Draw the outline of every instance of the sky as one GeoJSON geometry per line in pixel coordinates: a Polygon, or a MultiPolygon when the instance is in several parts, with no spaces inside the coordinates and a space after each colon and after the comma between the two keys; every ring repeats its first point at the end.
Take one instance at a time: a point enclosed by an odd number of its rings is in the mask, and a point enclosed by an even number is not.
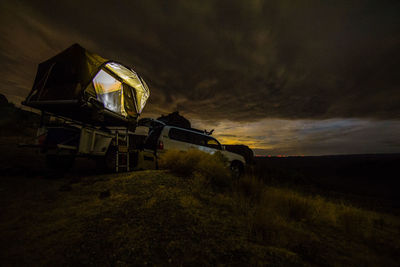
{"type": "Polygon", "coordinates": [[[400,90],[399,86],[400,32],[400,1],[327,1],[304,0],[300,1],[220,0],[186,1],[182,0],[114,1],[17,1],[2,0],[0,4],[0,93],[5,94],[14,104],[22,101],[31,89],[38,64],[76,43],[103,57],[116,60],[134,68],[146,81],[150,88],[150,98],[141,117],[156,117],[177,111],[192,121],[192,126],[202,129],[215,129],[214,134],[222,143],[249,145],[257,155],[317,155],[375,153],[400,153],[400,90]]]}

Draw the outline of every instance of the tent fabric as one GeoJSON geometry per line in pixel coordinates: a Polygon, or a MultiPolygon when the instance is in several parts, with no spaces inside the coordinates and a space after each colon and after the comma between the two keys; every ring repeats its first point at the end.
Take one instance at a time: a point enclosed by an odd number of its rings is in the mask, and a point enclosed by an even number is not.
{"type": "MultiPolygon", "coordinates": [[[[90,122],[94,120],[92,115],[93,111],[89,104],[94,98],[99,103],[104,106],[105,112],[102,116],[96,116],[97,120],[112,122],[113,119],[104,120],[104,116],[113,117],[120,116],[119,121],[135,120],[140,114],[149,96],[149,89],[143,80],[132,70],[119,63],[111,61],[88,51],[76,43],[59,54],[39,64],[36,77],[31,92],[27,97],[23,104],[62,116],[65,116],[75,120],[90,122]]],[[[94,106],[99,107],[98,103],[94,106]]]]}
{"type": "Polygon", "coordinates": [[[57,100],[77,100],[84,89],[91,80],[102,64],[109,61],[97,55],[92,54],[79,45],[78,44],[74,44],[66,50],[44,62],[40,63],[38,69],[32,90],[28,97],[26,102],[34,101],[57,100]]]}

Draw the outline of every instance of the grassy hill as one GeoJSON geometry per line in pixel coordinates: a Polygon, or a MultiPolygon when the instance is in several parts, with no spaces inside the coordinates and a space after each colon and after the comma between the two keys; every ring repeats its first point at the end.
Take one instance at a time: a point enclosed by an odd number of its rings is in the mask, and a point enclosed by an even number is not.
{"type": "Polygon", "coordinates": [[[234,204],[228,196],[206,193],[195,196],[188,182],[162,171],[145,171],[135,173],[115,175],[105,175],[84,178],[77,183],[67,183],[63,180],[23,179],[16,181],[12,178],[1,180],[1,188],[8,187],[1,195],[2,210],[1,231],[1,258],[4,265],[29,265],[33,263],[40,265],[78,264],[113,265],[137,264],[141,265],[170,263],[171,265],[190,264],[213,264],[219,262],[242,264],[262,262],[286,262],[299,260],[295,255],[284,250],[268,248],[248,240],[246,230],[246,218],[241,210],[237,210],[234,204]]]}
{"type": "Polygon", "coordinates": [[[396,266],[399,260],[400,221],[398,217],[363,210],[338,202],[331,202],[319,196],[307,196],[288,189],[268,186],[255,178],[247,177],[238,182],[232,181],[221,183],[223,173],[214,159],[202,158],[192,168],[186,163],[192,159],[186,156],[180,160],[180,172],[173,166],[171,170],[145,171],[108,175],[81,175],[70,173],[59,179],[46,179],[40,172],[30,176],[12,175],[0,178],[0,257],[2,265],[128,265],[215,265],[221,263],[230,265],[323,266],[396,266]],[[182,166],[186,166],[186,176],[182,177],[182,166]]]}

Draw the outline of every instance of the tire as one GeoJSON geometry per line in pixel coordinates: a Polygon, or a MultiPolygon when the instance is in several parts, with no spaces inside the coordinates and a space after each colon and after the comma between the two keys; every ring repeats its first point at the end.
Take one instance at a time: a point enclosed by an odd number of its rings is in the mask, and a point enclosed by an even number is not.
{"type": "Polygon", "coordinates": [[[243,165],[242,163],[237,161],[233,161],[230,166],[230,168],[231,174],[233,179],[239,179],[243,174],[244,170],[243,165]]]}
{"type": "Polygon", "coordinates": [[[96,162],[97,164],[97,168],[102,171],[109,173],[117,172],[116,171],[116,156],[117,150],[115,146],[110,146],[107,151],[104,157],[98,158],[96,162]]]}

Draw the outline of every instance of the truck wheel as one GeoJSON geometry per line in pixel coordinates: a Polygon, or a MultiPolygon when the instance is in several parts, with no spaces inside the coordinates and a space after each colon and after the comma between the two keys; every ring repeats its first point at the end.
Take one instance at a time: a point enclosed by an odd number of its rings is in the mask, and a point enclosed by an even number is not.
{"type": "Polygon", "coordinates": [[[230,166],[230,168],[231,174],[233,179],[238,179],[243,175],[244,167],[243,169],[243,164],[237,161],[233,161],[230,166]]]}
{"type": "Polygon", "coordinates": [[[117,150],[115,146],[110,146],[107,151],[104,157],[101,158],[97,160],[97,164],[98,168],[109,173],[117,171],[116,170],[116,156],[117,150]]]}
{"type": "Polygon", "coordinates": [[[46,155],[46,164],[47,168],[54,170],[61,171],[66,171],[72,168],[73,164],[75,160],[75,156],[73,155],[46,155]]]}

